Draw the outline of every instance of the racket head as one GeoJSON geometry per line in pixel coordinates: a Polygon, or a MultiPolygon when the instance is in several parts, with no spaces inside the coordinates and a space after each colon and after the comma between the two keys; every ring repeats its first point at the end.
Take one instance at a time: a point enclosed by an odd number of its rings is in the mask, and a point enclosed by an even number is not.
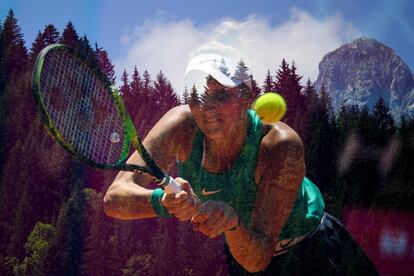
{"type": "Polygon", "coordinates": [[[106,169],[137,170],[136,166],[126,164],[132,139],[139,141],[134,127],[124,105],[120,94],[111,88],[111,84],[103,73],[96,66],[91,64],[72,48],[62,44],[54,44],[46,47],[38,55],[33,73],[32,84],[36,105],[41,115],[42,120],[52,138],[68,151],[74,158],[89,166],[106,169]]]}

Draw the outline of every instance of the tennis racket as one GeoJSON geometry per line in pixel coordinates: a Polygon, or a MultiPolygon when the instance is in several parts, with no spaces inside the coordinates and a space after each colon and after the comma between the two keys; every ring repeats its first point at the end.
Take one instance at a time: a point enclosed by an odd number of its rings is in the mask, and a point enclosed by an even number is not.
{"type": "Polygon", "coordinates": [[[104,169],[131,171],[147,175],[168,193],[175,193],[182,190],[173,178],[165,174],[157,165],[141,143],[131,119],[127,112],[120,93],[111,87],[111,83],[102,72],[71,47],[60,44],[53,44],[43,49],[38,55],[33,74],[33,90],[37,107],[41,115],[42,120],[52,138],[72,155],[76,159],[89,166],[104,169]],[[146,167],[126,163],[130,149],[131,143],[147,165],[146,167]]]}

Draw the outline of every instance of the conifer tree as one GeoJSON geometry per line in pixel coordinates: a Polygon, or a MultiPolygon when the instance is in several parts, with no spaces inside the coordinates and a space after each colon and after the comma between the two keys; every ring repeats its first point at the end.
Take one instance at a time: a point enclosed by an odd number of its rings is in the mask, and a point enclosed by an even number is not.
{"type": "Polygon", "coordinates": [[[189,98],[190,98],[187,86],[185,86],[182,99],[181,103],[184,104],[188,104],[189,102],[189,98]]]}
{"type": "MultiPolygon", "coordinates": [[[[134,100],[133,97],[131,90],[131,86],[128,78],[129,76],[126,70],[125,68],[121,76],[121,84],[119,88],[119,91],[123,98],[126,106],[126,108],[131,115],[131,111],[132,113],[134,109],[132,108],[134,104],[133,103],[134,100]]],[[[131,117],[133,120],[134,116],[132,114],[131,117]]]]}
{"type": "Polygon", "coordinates": [[[412,161],[412,156],[414,156],[414,147],[413,143],[414,137],[414,120],[409,121],[403,116],[402,116],[398,130],[396,139],[401,143],[399,149],[396,149],[395,156],[396,160],[392,165],[391,172],[389,176],[389,184],[385,187],[385,191],[383,193],[383,201],[378,202],[380,206],[386,205],[403,209],[414,209],[414,188],[412,184],[414,181],[414,164],[412,161]]]}
{"type": "Polygon", "coordinates": [[[79,179],[74,182],[72,188],[71,196],[62,206],[60,210],[56,226],[56,236],[53,242],[53,248],[51,249],[54,253],[56,270],[59,275],[79,275],[81,270],[81,263],[83,251],[84,226],[85,194],[83,188],[82,172],[80,172],[79,179]]]}
{"type": "Polygon", "coordinates": [[[142,81],[141,76],[136,66],[135,65],[134,70],[132,75],[132,79],[130,84],[131,90],[131,94],[137,97],[141,94],[142,94],[142,88],[143,84],[142,81]]]}
{"type": "Polygon", "coordinates": [[[287,110],[285,115],[283,121],[290,125],[302,138],[304,136],[306,119],[305,116],[305,101],[304,97],[301,93],[302,87],[300,83],[301,78],[296,72],[296,67],[293,61],[291,69],[284,59],[283,59],[279,69],[276,76],[275,83],[276,92],[280,93],[285,99],[287,106],[287,110]]]}
{"type": "Polygon", "coordinates": [[[256,81],[253,77],[254,76],[250,75],[252,87],[251,94],[251,99],[254,100],[261,94],[261,90],[256,81]]]}
{"type": "MultiPolygon", "coordinates": [[[[37,214],[34,213],[34,209],[31,205],[32,201],[33,191],[30,187],[30,179],[33,179],[33,175],[30,171],[28,165],[31,163],[27,156],[22,156],[19,160],[22,164],[21,170],[19,172],[15,177],[14,181],[18,183],[19,194],[17,206],[13,211],[12,209],[13,217],[12,226],[9,230],[9,234],[7,235],[9,238],[6,251],[8,256],[15,256],[20,259],[22,259],[24,255],[24,249],[23,244],[26,238],[29,234],[34,222],[32,220],[37,214]]],[[[22,148],[23,153],[28,150],[30,141],[25,138],[25,143],[22,148]]]]}
{"type": "Polygon", "coordinates": [[[3,48],[3,57],[5,64],[5,80],[10,80],[15,77],[19,76],[25,70],[27,66],[28,56],[27,51],[21,30],[21,28],[18,24],[18,20],[16,19],[12,10],[10,10],[3,24],[2,32],[3,48]]]}
{"type": "Polygon", "coordinates": [[[131,118],[135,118],[133,119],[138,123],[140,122],[140,118],[142,118],[144,110],[143,106],[146,104],[145,100],[142,86],[143,86],[142,80],[139,72],[136,66],[135,65],[132,75],[132,79],[129,86],[130,88],[129,94],[127,96],[126,94],[128,103],[127,106],[128,110],[131,115],[131,118]],[[135,117],[139,117],[138,119],[135,117]]]}
{"type": "MultiPolygon", "coordinates": [[[[6,83],[5,60],[5,46],[3,27],[0,21],[0,170],[1,172],[6,158],[6,152],[5,143],[7,135],[7,114],[8,116],[7,107],[7,103],[4,91],[6,83]]],[[[0,177],[0,190],[1,188],[1,175],[0,177]]],[[[1,204],[0,207],[1,209],[1,204]]]]}
{"type": "Polygon", "coordinates": [[[45,40],[43,35],[44,34],[39,31],[33,43],[32,44],[30,51],[30,59],[31,63],[34,63],[36,59],[37,56],[40,52],[46,45],[45,40]]]}
{"type": "Polygon", "coordinates": [[[43,38],[46,45],[56,44],[59,40],[59,37],[60,35],[55,26],[51,24],[47,24],[49,25],[46,25],[44,30],[43,33],[43,38]]]}
{"type": "Polygon", "coordinates": [[[374,126],[377,131],[376,134],[377,139],[376,144],[380,147],[385,146],[387,142],[394,134],[396,130],[395,123],[394,119],[390,113],[390,110],[381,96],[377,101],[374,107],[373,114],[374,126]]]}
{"type": "Polygon", "coordinates": [[[151,77],[148,71],[146,70],[145,69],[143,76],[143,88],[146,93],[149,94],[151,89],[152,89],[152,82],[151,77]]]}
{"type": "Polygon", "coordinates": [[[5,49],[6,47],[4,37],[3,26],[1,20],[0,22],[0,96],[2,96],[4,91],[5,81],[5,49]]]}
{"type": "Polygon", "coordinates": [[[27,206],[25,204],[28,194],[23,194],[30,178],[24,166],[28,164],[25,161],[30,155],[32,148],[28,145],[30,141],[26,138],[31,134],[33,129],[34,107],[32,103],[32,96],[30,92],[30,73],[25,73],[22,75],[11,79],[7,85],[5,93],[2,98],[8,102],[7,108],[12,108],[13,113],[5,113],[3,124],[6,136],[2,142],[1,146],[4,156],[2,156],[2,172],[0,182],[0,221],[2,221],[0,228],[0,236],[4,237],[8,237],[8,240],[0,242],[0,259],[4,253],[10,256],[21,257],[23,250],[23,244],[31,221],[25,219],[24,215],[29,215],[32,209],[23,212],[27,206]],[[25,152],[23,148],[30,149],[29,152],[25,152]]]}
{"type": "Polygon", "coordinates": [[[375,150],[376,144],[377,143],[376,132],[375,128],[374,119],[367,106],[368,105],[363,105],[359,110],[358,118],[356,127],[360,136],[362,142],[368,150],[375,150]]]}
{"type": "MultiPolygon", "coordinates": [[[[94,51],[91,46],[89,40],[85,34],[78,42],[77,48],[80,53],[89,63],[94,65],[98,65],[98,61],[94,51]]],[[[106,73],[111,73],[109,72],[103,72],[106,73]]],[[[103,69],[108,69],[106,68],[105,68],[103,69]]]]}
{"type": "Polygon", "coordinates": [[[241,81],[250,81],[250,76],[248,73],[248,68],[244,62],[245,61],[241,60],[240,61],[237,65],[235,72],[235,77],[241,81]]]}
{"type": "MultiPolygon", "coordinates": [[[[120,87],[119,90],[121,94],[125,98],[130,92],[130,87],[128,78],[128,74],[125,68],[124,70],[121,77],[121,82],[122,82],[120,87]]],[[[125,101],[127,102],[126,98],[125,101]]]]}
{"type": "Polygon", "coordinates": [[[195,86],[196,85],[193,85],[190,95],[190,101],[193,105],[197,105],[201,102],[200,101],[197,90],[195,86]]]}
{"type": "Polygon", "coordinates": [[[37,56],[42,49],[47,46],[53,44],[57,43],[59,40],[59,35],[60,35],[56,28],[51,24],[47,24],[42,32],[39,31],[37,36],[36,36],[35,40],[32,44],[29,57],[30,57],[30,62],[33,63],[36,59],[37,56]]]}
{"type": "Polygon", "coordinates": [[[357,204],[363,206],[368,206],[372,204],[381,186],[377,167],[378,149],[372,143],[373,139],[372,128],[372,116],[369,112],[366,106],[360,108],[356,105],[350,106],[343,106],[338,116],[338,124],[340,131],[340,140],[342,144],[351,137],[356,137],[352,143],[358,144],[358,151],[354,152],[352,158],[352,162],[348,167],[346,171],[341,174],[340,181],[342,181],[344,205],[348,206],[357,204]]]}
{"type": "Polygon", "coordinates": [[[154,122],[154,118],[153,113],[156,107],[156,98],[153,93],[154,89],[150,74],[146,69],[143,74],[142,87],[142,93],[143,99],[141,103],[138,105],[139,111],[137,116],[140,116],[139,119],[140,124],[138,126],[138,130],[140,137],[144,138],[149,131],[152,127],[154,122]]]}
{"type": "Polygon", "coordinates": [[[266,77],[263,84],[262,89],[265,92],[275,92],[274,85],[274,83],[272,75],[271,75],[269,70],[268,69],[266,77]]]}
{"type": "Polygon", "coordinates": [[[65,44],[74,48],[77,48],[78,46],[79,41],[79,37],[75,29],[75,27],[71,21],[69,21],[66,26],[59,41],[60,43],[65,44]]]}
{"type": "Polygon", "coordinates": [[[292,89],[295,93],[295,97],[298,93],[299,94],[303,87],[300,84],[300,82],[302,78],[302,76],[299,76],[296,72],[297,69],[295,65],[294,61],[292,61],[291,74],[292,80],[292,89]]]}
{"type": "MultiPolygon", "coordinates": [[[[237,64],[235,75],[240,81],[250,83],[252,88],[250,92],[250,95],[248,95],[253,100],[257,98],[260,94],[260,89],[257,85],[257,83],[253,78],[253,76],[248,74],[249,69],[246,65],[243,60],[239,60],[241,61],[237,64]]],[[[246,96],[248,96],[247,95],[243,95],[246,96]]]]}
{"type": "MultiPolygon", "coordinates": [[[[291,121],[291,125],[298,133],[302,138],[303,136],[306,119],[305,113],[306,111],[305,103],[305,99],[301,92],[303,87],[300,83],[302,76],[299,76],[296,72],[297,69],[295,65],[294,60],[292,63],[290,80],[289,93],[288,97],[291,101],[290,105],[291,111],[290,110],[291,121]]],[[[286,121],[289,122],[289,111],[287,111],[286,117],[286,121]]],[[[330,106],[330,104],[327,105],[330,106]]]]}
{"type": "Polygon", "coordinates": [[[305,108],[304,114],[305,122],[304,120],[305,130],[302,139],[304,143],[306,148],[307,143],[312,130],[309,126],[311,119],[313,115],[318,109],[317,104],[318,106],[318,96],[316,93],[315,87],[314,87],[311,82],[309,78],[304,88],[303,92],[305,108]]]}
{"type": "Polygon", "coordinates": [[[290,85],[290,78],[291,74],[290,70],[289,65],[290,64],[286,63],[285,59],[282,59],[282,63],[280,67],[276,73],[276,77],[275,78],[273,87],[275,88],[276,92],[280,93],[283,97],[285,97],[286,101],[291,100],[287,97],[289,96],[288,89],[290,85]]]}
{"type": "Polygon", "coordinates": [[[103,73],[105,74],[109,81],[113,84],[115,84],[115,73],[114,66],[111,61],[109,57],[108,52],[102,49],[104,48],[98,46],[96,42],[95,45],[94,55],[96,58],[98,66],[103,73]]]}
{"type": "Polygon", "coordinates": [[[126,250],[126,248],[113,248],[113,221],[104,214],[102,207],[103,194],[90,189],[86,194],[87,196],[87,204],[85,210],[85,236],[83,244],[84,246],[84,253],[82,256],[82,275],[90,275],[119,274],[119,272],[113,274],[110,272],[115,272],[111,266],[114,262],[114,260],[119,260],[118,256],[122,253],[115,250],[126,250]]]}
{"type": "Polygon", "coordinates": [[[334,165],[332,167],[332,160],[336,160],[335,155],[337,146],[336,142],[337,138],[335,134],[329,97],[323,87],[322,88],[320,94],[320,98],[318,98],[311,111],[307,125],[307,131],[308,135],[307,140],[308,142],[305,149],[307,172],[308,177],[314,181],[318,186],[323,194],[326,190],[333,181],[336,174],[334,165]]]}
{"type": "Polygon", "coordinates": [[[160,115],[158,119],[160,119],[162,115],[168,111],[170,109],[175,106],[179,105],[179,101],[170,81],[167,79],[162,71],[161,71],[157,74],[156,81],[154,81],[154,85],[155,95],[157,95],[160,108],[160,115]]]}
{"type": "MultiPolygon", "coordinates": [[[[14,185],[16,177],[16,172],[20,167],[20,162],[15,158],[10,158],[6,163],[3,170],[0,185],[0,256],[0,264],[7,256],[10,239],[11,231],[13,227],[15,215],[15,212],[18,208],[19,197],[18,186],[14,185]]],[[[10,154],[15,156],[19,156],[24,153],[22,151],[22,146],[23,142],[20,140],[18,140],[15,147],[10,150],[10,154]]]]}
{"type": "Polygon", "coordinates": [[[306,100],[305,101],[306,106],[309,106],[312,102],[316,102],[315,99],[317,97],[315,88],[311,82],[309,78],[308,79],[305,85],[303,92],[304,95],[306,100]]]}

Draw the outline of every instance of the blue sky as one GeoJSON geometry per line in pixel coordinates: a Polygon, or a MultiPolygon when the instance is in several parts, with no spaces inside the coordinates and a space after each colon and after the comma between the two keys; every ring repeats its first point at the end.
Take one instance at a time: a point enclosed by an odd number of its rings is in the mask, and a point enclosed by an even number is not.
{"type": "Polygon", "coordinates": [[[45,25],[51,23],[61,31],[69,20],[73,22],[80,35],[86,34],[92,43],[96,42],[107,50],[116,66],[118,75],[125,67],[129,72],[135,65],[142,71],[146,69],[153,75],[159,70],[163,70],[171,80],[174,86],[179,89],[182,72],[192,52],[213,42],[240,50],[239,56],[249,59],[253,73],[259,81],[267,70],[275,71],[283,56],[289,61],[294,60],[304,78],[314,80],[317,75],[317,66],[323,55],[360,36],[372,37],[394,49],[413,71],[414,67],[414,17],[410,14],[414,9],[414,1],[407,0],[393,1],[379,0],[359,1],[355,0],[285,1],[265,0],[249,1],[245,0],[233,1],[189,1],[179,0],[175,1],[89,0],[73,0],[69,1],[57,0],[1,0],[0,5],[0,19],[3,20],[9,8],[13,9],[21,27],[29,47],[38,31],[43,29],[45,25]]]}

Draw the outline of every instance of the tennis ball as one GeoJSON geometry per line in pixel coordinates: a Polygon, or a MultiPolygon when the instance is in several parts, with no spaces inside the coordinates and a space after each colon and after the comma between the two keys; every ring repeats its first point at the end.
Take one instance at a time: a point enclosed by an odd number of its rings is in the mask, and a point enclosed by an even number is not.
{"type": "Polygon", "coordinates": [[[286,111],[286,103],[284,99],[280,94],[271,92],[264,92],[266,93],[257,98],[255,102],[253,107],[256,112],[263,122],[270,123],[275,123],[281,119],[285,115],[286,111]]]}

